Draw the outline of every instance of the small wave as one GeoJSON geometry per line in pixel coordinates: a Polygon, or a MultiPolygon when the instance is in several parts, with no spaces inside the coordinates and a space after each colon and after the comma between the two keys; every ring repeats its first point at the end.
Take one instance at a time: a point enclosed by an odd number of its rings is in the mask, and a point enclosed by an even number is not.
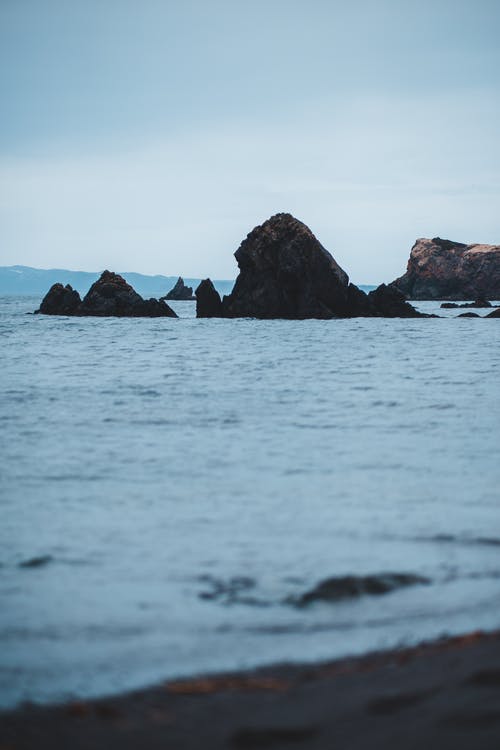
{"type": "Polygon", "coordinates": [[[403,587],[420,584],[430,584],[430,579],[419,575],[407,573],[383,573],[375,575],[331,577],[320,582],[313,588],[298,596],[289,597],[285,602],[298,607],[304,607],[319,601],[328,602],[334,602],[366,595],[382,595],[403,587]]]}
{"type": "Polygon", "coordinates": [[[200,599],[216,601],[225,605],[243,604],[253,606],[269,606],[269,602],[249,594],[248,592],[254,590],[256,586],[256,581],[252,578],[243,576],[233,577],[226,580],[220,579],[210,575],[202,575],[197,580],[204,583],[208,588],[198,594],[200,599]]]}

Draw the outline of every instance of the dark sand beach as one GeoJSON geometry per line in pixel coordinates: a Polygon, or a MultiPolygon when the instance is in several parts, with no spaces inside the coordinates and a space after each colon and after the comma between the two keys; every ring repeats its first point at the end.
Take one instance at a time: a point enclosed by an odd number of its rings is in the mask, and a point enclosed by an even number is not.
{"type": "Polygon", "coordinates": [[[361,657],[314,665],[269,667],[251,671],[166,682],[155,687],[107,699],[80,701],[52,707],[26,706],[0,715],[0,750],[49,749],[53,750],[159,748],[333,748],[337,749],[416,748],[497,750],[500,746],[500,631],[486,634],[478,632],[424,644],[418,647],[377,653],[361,657]]]}

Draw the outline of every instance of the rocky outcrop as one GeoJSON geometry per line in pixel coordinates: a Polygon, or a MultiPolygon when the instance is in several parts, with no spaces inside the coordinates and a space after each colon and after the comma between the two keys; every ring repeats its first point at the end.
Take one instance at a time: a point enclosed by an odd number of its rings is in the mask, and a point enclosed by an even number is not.
{"type": "Polygon", "coordinates": [[[203,318],[224,317],[224,313],[221,298],[210,279],[203,279],[200,283],[195,292],[196,298],[196,313],[198,318],[203,318]]]}
{"type": "Polygon", "coordinates": [[[172,289],[164,296],[159,299],[162,300],[185,301],[190,301],[196,299],[193,295],[193,291],[192,287],[186,286],[182,277],[179,277],[176,283],[172,289]]]}
{"type": "Polygon", "coordinates": [[[370,305],[370,310],[369,315],[377,317],[392,317],[409,318],[424,317],[420,313],[407,302],[403,294],[398,290],[390,286],[383,284],[376,289],[372,291],[367,295],[370,305]]]}
{"type": "MultiPolygon", "coordinates": [[[[280,212],[255,228],[241,244],[235,255],[240,270],[231,294],[220,300],[209,279],[204,282],[203,294],[208,294],[210,283],[210,317],[218,316],[227,318],[248,317],[263,319],[295,319],[318,318],[323,319],[365,316],[410,317],[422,317],[405,300],[402,294],[383,285],[368,295],[349,282],[348,276],[316,238],[307,226],[289,214],[280,212]]],[[[208,317],[205,304],[201,304],[199,286],[196,292],[198,317],[208,317]]]]}
{"type": "Polygon", "coordinates": [[[75,315],[81,304],[80,294],[69,285],[64,286],[59,283],[57,283],[52,286],[47,294],[44,298],[37,313],[52,315],[75,315]]]}
{"type": "Polygon", "coordinates": [[[134,317],[178,317],[175,313],[165,302],[154,299],[144,300],[121,276],[105,270],[101,276],[91,287],[82,302],[78,293],[69,286],[64,287],[60,284],[53,285],[44,299],[37,313],[54,315],[134,317]]]}
{"type": "Polygon", "coordinates": [[[500,299],[500,245],[495,246],[478,244],[470,245],[454,242],[437,237],[433,239],[418,239],[411,250],[406,273],[391,284],[396,287],[409,299],[451,299],[462,300],[483,298],[500,299]]]}

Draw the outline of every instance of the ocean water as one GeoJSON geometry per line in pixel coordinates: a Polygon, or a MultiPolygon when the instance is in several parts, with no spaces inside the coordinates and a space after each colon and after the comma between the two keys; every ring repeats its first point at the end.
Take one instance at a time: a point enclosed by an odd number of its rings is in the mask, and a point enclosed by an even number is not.
{"type": "MultiPolygon", "coordinates": [[[[39,298],[0,299],[1,368],[0,633],[0,706],[7,707],[26,700],[53,702],[76,696],[104,695],[182,675],[282,661],[308,661],[364,652],[477,628],[500,627],[500,377],[500,320],[455,319],[453,310],[440,319],[408,320],[365,319],[322,321],[195,320],[193,303],[176,303],[180,320],[62,318],[26,315],[38,306],[39,298]],[[377,575],[384,572],[411,573],[430,580],[380,596],[366,595],[299,608],[289,602],[328,577],[377,575]]],[[[421,309],[438,310],[437,303],[421,303],[421,309]]]]}

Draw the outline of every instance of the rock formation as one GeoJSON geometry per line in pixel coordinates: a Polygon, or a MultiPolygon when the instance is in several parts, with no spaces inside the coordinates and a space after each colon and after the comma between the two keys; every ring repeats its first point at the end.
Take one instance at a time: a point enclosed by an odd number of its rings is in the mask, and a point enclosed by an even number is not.
{"type": "Polygon", "coordinates": [[[121,276],[105,270],[101,276],[91,287],[82,301],[79,294],[68,285],[64,287],[60,284],[54,284],[43,300],[37,313],[54,315],[136,317],[178,317],[175,313],[165,302],[154,299],[144,300],[121,276]]]}
{"type": "Polygon", "coordinates": [[[500,318],[500,308],[498,308],[489,313],[485,316],[483,317],[490,318],[500,318]]]}
{"type": "Polygon", "coordinates": [[[224,315],[221,298],[210,279],[203,279],[200,283],[195,292],[197,301],[196,308],[197,317],[201,318],[224,317],[224,315]]]}
{"type": "Polygon", "coordinates": [[[289,214],[279,213],[255,228],[241,244],[235,254],[240,271],[231,294],[221,300],[210,281],[205,279],[196,291],[198,317],[251,317],[263,319],[293,319],[373,316],[400,317],[422,317],[405,300],[402,294],[383,285],[368,295],[349,282],[348,276],[331,255],[319,242],[308,227],[289,214]]]}
{"type": "Polygon", "coordinates": [[[80,294],[69,285],[64,286],[59,283],[57,283],[52,286],[47,294],[44,298],[37,313],[52,315],[75,315],[81,304],[80,294]]]}
{"type": "Polygon", "coordinates": [[[186,286],[182,277],[179,277],[176,283],[172,289],[164,296],[159,299],[162,300],[185,301],[190,301],[196,299],[193,295],[193,291],[192,287],[186,286]]]}
{"type": "Polygon", "coordinates": [[[454,242],[437,237],[433,239],[418,239],[411,250],[406,273],[391,284],[396,287],[409,299],[453,299],[462,300],[483,298],[500,299],[500,245],[495,246],[478,244],[470,245],[454,242]]]}

